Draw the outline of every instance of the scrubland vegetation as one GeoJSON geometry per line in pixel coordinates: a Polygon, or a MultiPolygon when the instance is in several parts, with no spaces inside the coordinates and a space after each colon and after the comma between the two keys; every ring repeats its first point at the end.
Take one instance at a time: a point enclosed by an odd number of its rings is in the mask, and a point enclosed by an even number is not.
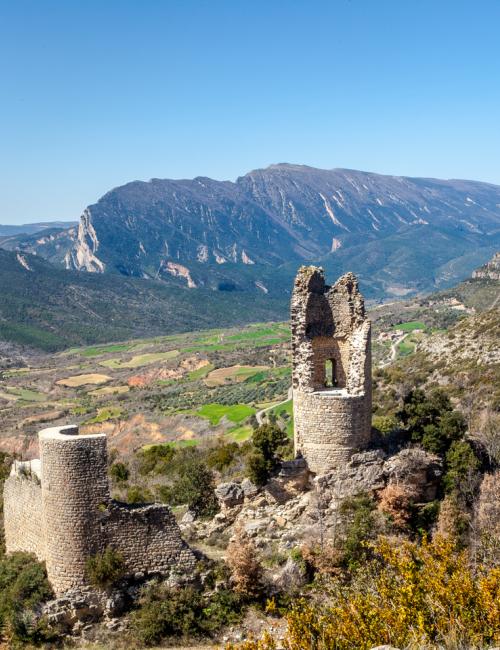
{"type": "MultiPolygon", "coordinates": [[[[487,648],[500,643],[500,590],[499,433],[500,377],[497,363],[490,359],[498,332],[498,311],[465,318],[456,314],[427,318],[420,312],[382,319],[386,328],[424,329],[423,341],[440,341],[433,348],[413,347],[407,356],[374,371],[373,427],[376,444],[390,454],[405,447],[421,449],[435,456],[441,468],[435,498],[423,502],[404,481],[342,501],[335,537],[300,540],[283,549],[259,547],[244,530],[236,530],[231,541],[223,536],[215,540],[213,558],[200,561],[196,579],[174,583],[155,579],[143,586],[139,597],[128,606],[126,631],[103,637],[105,647],[140,647],[200,640],[220,641],[228,629],[244,629],[246,617],[256,617],[268,631],[240,643],[241,650],[367,649],[385,643],[396,647],[456,650],[487,648]],[[431,333],[449,318],[455,323],[448,331],[431,333]],[[469,358],[462,356],[462,350],[475,343],[469,358]]],[[[291,402],[286,400],[290,379],[286,326],[281,324],[228,332],[216,331],[73,350],[56,357],[59,368],[4,372],[7,410],[29,417],[58,408],[85,423],[84,427],[109,426],[110,440],[109,469],[114,498],[131,503],[159,501],[169,504],[180,521],[187,511],[198,521],[211,521],[220,509],[214,490],[217,483],[248,478],[258,487],[276,475],[283,461],[292,457],[290,434],[293,430],[291,402]],[[111,378],[104,390],[93,385],[57,386],[57,379],[96,374],[107,360],[106,371],[111,378]],[[120,432],[138,414],[145,418],[130,428],[133,446],[124,447],[120,432]],[[179,354],[149,363],[150,356],[170,347],[179,354]],[[191,435],[172,434],[173,425],[192,429],[191,435]],[[148,439],[144,433],[144,423],[155,427],[148,439]],[[129,386],[131,376],[147,383],[129,386]],[[255,415],[261,410],[264,426],[259,426],[255,415]],[[204,380],[215,370],[220,370],[209,382],[204,380]],[[133,368],[140,357],[148,363],[133,368]]],[[[22,553],[7,557],[0,555],[0,639],[12,647],[65,642],[39,615],[39,604],[51,597],[43,566],[22,553]]],[[[109,591],[126,579],[119,557],[110,549],[88,562],[89,578],[102,589],[109,591]]],[[[0,479],[5,478],[16,450],[0,457],[0,479]]],[[[42,428],[36,421],[26,431],[42,428]]]]}

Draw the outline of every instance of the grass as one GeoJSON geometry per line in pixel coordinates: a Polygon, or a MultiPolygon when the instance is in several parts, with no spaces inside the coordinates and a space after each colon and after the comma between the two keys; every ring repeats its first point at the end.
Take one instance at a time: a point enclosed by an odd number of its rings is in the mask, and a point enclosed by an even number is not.
{"type": "Polygon", "coordinates": [[[239,443],[244,442],[252,437],[253,429],[250,425],[243,425],[231,428],[225,435],[229,440],[239,443]]]}
{"type": "Polygon", "coordinates": [[[46,395],[30,389],[13,387],[7,387],[6,389],[8,393],[12,394],[20,400],[28,402],[41,402],[47,399],[46,395]]]}
{"type": "Polygon", "coordinates": [[[165,442],[161,443],[151,443],[143,446],[141,449],[145,451],[153,447],[166,446],[170,446],[176,448],[181,448],[197,446],[200,442],[200,439],[194,438],[188,439],[183,439],[172,441],[165,442]]]}
{"type": "Polygon", "coordinates": [[[249,406],[245,404],[226,405],[214,403],[204,405],[196,411],[196,415],[208,419],[212,425],[218,425],[223,417],[232,422],[238,424],[244,421],[248,417],[255,413],[255,408],[249,406]]]}
{"type": "Polygon", "coordinates": [[[96,424],[102,423],[111,420],[119,418],[123,413],[122,409],[118,407],[106,407],[98,409],[96,416],[84,422],[85,425],[96,424]]]}
{"type": "Polygon", "coordinates": [[[191,438],[189,439],[182,439],[173,441],[170,443],[173,447],[180,448],[190,447],[197,446],[200,442],[200,440],[196,438],[191,438]]]}
{"type": "Polygon", "coordinates": [[[231,381],[242,382],[267,369],[267,366],[249,366],[236,365],[228,367],[215,369],[209,373],[205,380],[205,384],[210,387],[221,386],[231,381]]]}
{"type": "Polygon", "coordinates": [[[213,364],[207,362],[207,364],[199,368],[188,373],[187,377],[189,381],[195,381],[203,378],[211,372],[214,368],[213,364]]]}
{"type": "Polygon", "coordinates": [[[81,350],[80,354],[85,357],[94,357],[102,355],[107,353],[122,352],[130,350],[133,344],[127,343],[121,344],[113,344],[105,346],[99,346],[87,348],[81,350]]]}
{"type": "Polygon", "coordinates": [[[129,392],[130,389],[129,386],[124,385],[122,386],[114,386],[104,387],[88,392],[88,394],[93,396],[110,395],[123,394],[129,392]]]}
{"type": "Polygon", "coordinates": [[[119,358],[113,358],[100,362],[100,365],[112,369],[135,368],[154,363],[158,361],[165,361],[174,358],[179,355],[179,350],[171,350],[166,352],[148,353],[134,356],[129,360],[123,361],[119,358]]]}
{"type": "Polygon", "coordinates": [[[415,345],[405,340],[398,344],[398,356],[401,357],[408,356],[414,353],[415,349],[415,345]]]}
{"type": "Polygon", "coordinates": [[[418,321],[411,321],[395,325],[394,324],[394,329],[408,332],[413,331],[417,329],[423,330],[427,329],[425,323],[418,321]]]}
{"type": "Polygon", "coordinates": [[[111,376],[95,373],[90,374],[86,374],[78,375],[61,379],[55,382],[56,384],[68,387],[77,387],[85,385],[92,384],[96,385],[105,383],[111,380],[111,376]]]}

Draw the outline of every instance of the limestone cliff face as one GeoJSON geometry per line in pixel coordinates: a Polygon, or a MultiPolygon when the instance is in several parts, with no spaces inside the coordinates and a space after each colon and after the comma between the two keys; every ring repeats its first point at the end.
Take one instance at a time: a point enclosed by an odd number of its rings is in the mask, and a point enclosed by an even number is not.
{"type": "Polygon", "coordinates": [[[342,169],[324,170],[298,165],[281,164],[251,172],[233,182],[208,179],[135,181],[112,190],[83,212],[78,232],[52,243],[17,242],[18,249],[33,252],[73,269],[171,281],[215,289],[259,292],[262,284],[272,296],[287,291],[297,266],[303,263],[320,263],[327,272],[338,275],[350,269],[360,277],[366,296],[403,295],[419,290],[429,290],[469,276],[487,257],[485,250],[500,244],[500,186],[467,181],[406,178],[342,169]]]}
{"type": "Polygon", "coordinates": [[[500,280],[500,252],[497,252],[490,261],[481,267],[475,270],[472,275],[473,278],[477,278],[495,280],[500,280]]]}
{"type": "Polygon", "coordinates": [[[99,241],[92,222],[89,210],[85,210],[82,216],[79,224],[77,237],[73,247],[65,256],[65,265],[67,269],[84,270],[90,272],[104,272],[105,268],[105,264],[98,258],[96,254],[99,247],[99,241]]]}

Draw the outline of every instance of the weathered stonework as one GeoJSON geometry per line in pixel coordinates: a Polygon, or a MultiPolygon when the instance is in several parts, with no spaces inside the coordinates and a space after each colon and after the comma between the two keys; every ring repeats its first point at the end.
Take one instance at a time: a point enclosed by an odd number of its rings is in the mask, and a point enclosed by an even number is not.
{"type": "Polygon", "coordinates": [[[196,563],[195,555],[182,539],[176,522],[168,506],[157,504],[132,506],[111,500],[107,472],[107,447],[105,434],[78,435],[78,427],[59,427],[39,432],[41,468],[37,463],[15,463],[4,487],[4,515],[7,552],[21,551],[32,552],[41,560],[46,562],[48,576],[56,594],[87,585],[86,560],[110,546],[123,553],[127,573],[165,573],[177,568],[181,571],[192,571],[196,563]]]}
{"type": "Polygon", "coordinates": [[[319,473],[342,467],[353,454],[367,447],[371,434],[371,325],[365,315],[363,298],[359,291],[357,280],[352,273],[345,274],[331,287],[326,285],[323,270],[316,267],[301,267],[295,280],[291,308],[292,350],[293,373],[292,378],[294,407],[295,451],[305,457],[312,472],[319,473]]]}

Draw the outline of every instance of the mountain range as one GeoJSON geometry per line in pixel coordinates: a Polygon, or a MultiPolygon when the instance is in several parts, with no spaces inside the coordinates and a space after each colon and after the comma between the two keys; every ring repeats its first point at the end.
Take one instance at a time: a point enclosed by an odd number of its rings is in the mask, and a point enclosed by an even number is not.
{"type": "Polygon", "coordinates": [[[157,280],[173,279],[179,286],[279,295],[288,290],[298,264],[319,263],[332,275],[351,270],[358,274],[366,296],[377,299],[413,294],[447,286],[470,275],[472,270],[489,259],[500,243],[500,186],[474,181],[400,177],[343,169],[323,170],[300,165],[280,164],[251,172],[233,182],[208,179],[135,181],[114,189],[85,209],[77,227],[51,228],[39,233],[14,236],[1,244],[4,248],[37,254],[60,268],[157,280]]]}
{"type": "Polygon", "coordinates": [[[251,172],[233,182],[207,179],[135,181],[107,192],[98,202],[86,208],[78,224],[49,223],[15,227],[25,232],[7,232],[0,225],[0,338],[47,349],[93,342],[256,321],[286,318],[293,279],[299,264],[321,264],[331,279],[348,270],[358,274],[364,295],[372,302],[429,292],[456,284],[493,256],[500,246],[500,186],[472,181],[396,177],[343,169],[322,170],[296,165],[282,164],[251,172]]]}

